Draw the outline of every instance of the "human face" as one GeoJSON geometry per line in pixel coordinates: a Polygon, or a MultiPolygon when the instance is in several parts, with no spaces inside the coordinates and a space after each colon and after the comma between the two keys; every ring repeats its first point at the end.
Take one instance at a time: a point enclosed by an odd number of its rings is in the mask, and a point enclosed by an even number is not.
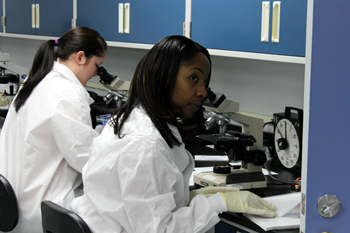
{"type": "Polygon", "coordinates": [[[171,99],[176,112],[180,113],[183,119],[190,119],[196,111],[198,111],[202,104],[203,100],[207,95],[207,91],[205,85],[205,83],[208,78],[210,71],[210,65],[208,60],[203,53],[199,53],[198,55],[193,58],[191,62],[187,63],[180,66],[176,80],[174,89],[172,93],[171,99]]]}
{"type": "Polygon", "coordinates": [[[105,56],[104,54],[102,57],[94,56],[89,59],[85,59],[87,60],[81,62],[81,67],[78,78],[84,87],[85,86],[87,85],[87,81],[91,79],[93,76],[97,76],[97,68],[103,63],[105,56]]]}

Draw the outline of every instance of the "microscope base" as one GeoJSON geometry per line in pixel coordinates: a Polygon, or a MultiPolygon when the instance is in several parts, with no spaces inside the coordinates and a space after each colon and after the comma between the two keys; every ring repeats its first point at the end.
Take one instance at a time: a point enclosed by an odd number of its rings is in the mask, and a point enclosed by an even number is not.
{"type": "Polygon", "coordinates": [[[211,187],[215,186],[226,187],[234,187],[240,189],[252,189],[265,188],[267,185],[266,178],[262,172],[263,171],[248,171],[244,169],[233,170],[230,174],[220,174],[212,172],[208,172],[198,173],[194,175],[194,183],[200,186],[205,187],[211,187]]]}

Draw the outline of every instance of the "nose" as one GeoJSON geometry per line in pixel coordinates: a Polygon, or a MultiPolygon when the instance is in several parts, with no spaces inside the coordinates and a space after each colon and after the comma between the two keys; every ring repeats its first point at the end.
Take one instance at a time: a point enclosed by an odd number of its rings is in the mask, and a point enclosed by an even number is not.
{"type": "Polygon", "coordinates": [[[201,97],[206,98],[208,94],[205,84],[202,84],[199,88],[197,92],[198,97],[199,96],[203,96],[201,97]]]}

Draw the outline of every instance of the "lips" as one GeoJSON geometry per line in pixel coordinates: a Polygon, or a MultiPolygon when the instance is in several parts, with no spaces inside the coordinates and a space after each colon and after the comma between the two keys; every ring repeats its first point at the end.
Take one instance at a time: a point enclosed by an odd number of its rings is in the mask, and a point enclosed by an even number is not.
{"type": "Polygon", "coordinates": [[[201,104],[199,103],[192,103],[191,105],[195,110],[196,111],[200,108],[201,104]]]}

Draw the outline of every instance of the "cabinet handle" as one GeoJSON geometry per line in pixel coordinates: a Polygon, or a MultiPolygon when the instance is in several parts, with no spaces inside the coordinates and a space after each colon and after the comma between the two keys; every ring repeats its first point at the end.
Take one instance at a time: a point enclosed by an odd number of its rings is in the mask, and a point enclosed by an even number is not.
{"type": "Polygon", "coordinates": [[[261,27],[261,41],[264,42],[268,42],[269,40],[269,22],[270,6],[270,2],[268,1],[263,1],[262,4],[262,10],[261,27]]]}
{"type": "Polygon", "coordinates": [[[35,24],[36,28],[39,28],[40,26],[40,9],[39,4],[36,4],[35,9],[36,7],[36,14],[35,12],[36,16],[36,23],[35,24]]]}
{"type": "Polygon", "coordinates": [[[118,32],[121,34],[125,33],[124,32],[124,5],[123,3],[119,3],[118,12],[118,32]]]}
{"type": "Polygon", "coordinates": [[[32,28],[35,28],[36,24],[35,25],[36,18],[35,17],[36,9],[35,4],[32,4],[32,28]]]}
{"type": "Polygon", "coordinates": [[[275,43],[279,43],[280,29],[280,13],[281,3],[280,1],[277,1],[273,2],[273,14],[272,31],[272,36],[271,41],[275,43]]]}
{"type": "Polygon", "coordinates": [[[125,3],[125,23],[124,32],[125,34],[129,34],[130,32],[130,3],[125,3]]]}

